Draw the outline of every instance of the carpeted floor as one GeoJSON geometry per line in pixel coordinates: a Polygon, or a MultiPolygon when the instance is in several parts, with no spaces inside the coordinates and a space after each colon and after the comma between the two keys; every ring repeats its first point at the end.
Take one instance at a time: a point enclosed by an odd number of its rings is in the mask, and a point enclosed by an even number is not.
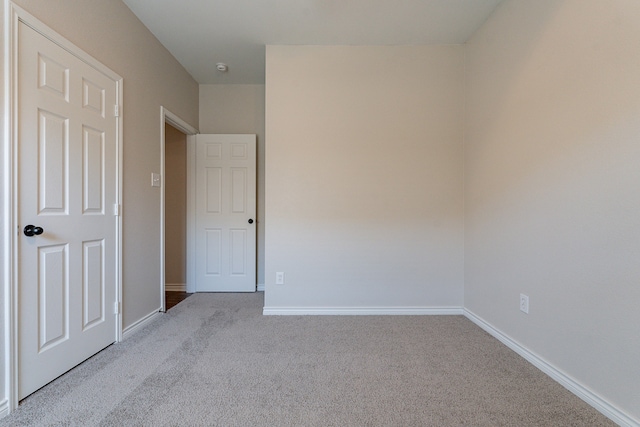
{"type": "Polygon", "coordinates": [[[605,426],[614,424],[462,316],[262,316],[263,293],[249,294],[198,294],[186,299],[156,321],[123,342],[110,347],[24,400],[17,411],[0,421],[0,425],[121,426],[469,426],[605,426]]]}

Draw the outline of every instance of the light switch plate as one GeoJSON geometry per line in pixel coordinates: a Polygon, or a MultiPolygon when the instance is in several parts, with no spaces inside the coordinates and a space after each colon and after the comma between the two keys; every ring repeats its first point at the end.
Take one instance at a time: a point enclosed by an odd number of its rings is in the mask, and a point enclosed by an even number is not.
{"type": "Polygon", "coordinates": [[[151,186],[154,187],[160,187],[161,185],[161,178],[160,174],[156,173],[152,173],[151,176],[151,186]]]}

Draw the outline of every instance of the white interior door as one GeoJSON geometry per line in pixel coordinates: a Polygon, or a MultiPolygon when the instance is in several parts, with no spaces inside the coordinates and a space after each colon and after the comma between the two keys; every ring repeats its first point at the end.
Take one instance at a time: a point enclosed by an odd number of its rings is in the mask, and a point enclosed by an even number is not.
{"type": "Polygon", "coordinates": [[[256,135],[224,135],[202,134],[196,136],[196,236],[195,287],[197,292],[254,292],[256,288],[256,135]]]}
{"type": "Polygon", "coordinates": [[[117,83],[64,49],[21,22],[18,35],[18,219],[20,236],[18,240],[18,306],[19,352],[18,369],[19,399],[23,398],[115,341],[116,335],[116,317],[114,309],[116,298],[117,217],[113,214],[117,195],[117,122],[114,109],[117,99],[117,83]]]}

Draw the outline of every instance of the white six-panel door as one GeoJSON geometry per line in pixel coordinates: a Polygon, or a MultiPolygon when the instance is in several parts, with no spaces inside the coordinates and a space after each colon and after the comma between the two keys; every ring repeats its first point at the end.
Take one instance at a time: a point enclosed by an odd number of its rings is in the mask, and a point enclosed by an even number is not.
{"type": "Polygon", "coordinates": [[[117,83],[26,25],[20,22],[18,37],[18,233],[18,307],[19,351],[18,394],[21,399],[115,341],[116,335],[116,257],[117,229],[114,205],[117,201],[117,121],[114,112],[117,96],[117,83]],[[35,225],[36,234],[25,232],[26,225],[35,225]]]}
{"type": "Polygon", "coordinates": [[[195,287],[197,292],[254,292],[256,288],[256,135],[245,135],[201,134],[196,136],[196,216],[195,287]]]}

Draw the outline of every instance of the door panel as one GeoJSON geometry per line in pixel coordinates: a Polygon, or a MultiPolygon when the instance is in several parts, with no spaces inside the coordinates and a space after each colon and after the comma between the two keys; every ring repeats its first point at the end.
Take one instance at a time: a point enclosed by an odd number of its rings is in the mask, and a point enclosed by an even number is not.
{"type": "Polygon", "coordinates": [[[235,214],[246,214],[247,190],[247,168],[231,168],[231,212],[235,214]]]}
{"type": "Polygon", "coordinates": [[[83,214],[100,214],[104,215],[104,178],[105,133],[99,130],[83,126],[83,163],[82,167],[83,175],[83,214]]]}
{"type": "Polygon", "coordinates": [[[206,229],[206,276],[221,276],[221,241],[222,229],[206,229]]]}
{"type": "Polygon", "coordinates": [[[84,330],[104,320],[105,313],[104,310],[105,306],[104,295],[106,294],[104,272],[105,268],[104,249],[104,239],[99,240],[83,242],[83,328],[84,330]]]}
{"type": "Polygon", "coordinates": [[[37,331],[40,352],[44,351],[49,347],[55,345],[68,338],[67,308],[66,306],[69,286],[66,268],[68,257],[68,245],[57,245],[38,248],[38,269],[40,273],[38,283],[38,305],[39,309],[37,331]]]}
{"type": "Polygon", "coordinates": [[[38,189],[39,199],[39,213],[44,214],[65,214],[67,210],[67,174],[66,165],[68,157],[68,145],[69,141],[68,128],[68,119],[43,110],[38,110],[39,124],[38,128],[39,134],[38,155],[40,178],[38,189]]]}
{"type": "Polygon", "coordinates": [[[222,168],[206,168],[206,175],[207,179],[205,192],[206,198],[207,213],[212,214],[221,214],[222,198],[222,168]]]}
{"type": "Polygon", "coordinates": [[[196,135],[196,291],[251,292],[256,290],[256,225],[255,221],[256,203],[256,144],[255,135],[196,135]]]}
{"type": "Polygon", "coordinates": [[[247,274],[248,255],[247,250],[247,229],[232,229],[230,232],[230,241],[231,245],[230,249],[231,257],[231,269],[230,274],[233,276],[242,276],[247,274]]]}
{"type": "Polygon", "coordinates": [[[94,68],[24,24],[18,23],[18,218],[21,234],[18,240],[18,300],[19,356],[18,367],[19,399],[23,398],[116,340],[116,316],[113,309],[116,299],[116,218],[108,207],[116,203],[117,169],[117,120],[112,113],[117,98],[117,83],[94,68]],[[41,235],[26,236],[21,230],[28,224],[40,226],[44,231],[41,235]]]}

